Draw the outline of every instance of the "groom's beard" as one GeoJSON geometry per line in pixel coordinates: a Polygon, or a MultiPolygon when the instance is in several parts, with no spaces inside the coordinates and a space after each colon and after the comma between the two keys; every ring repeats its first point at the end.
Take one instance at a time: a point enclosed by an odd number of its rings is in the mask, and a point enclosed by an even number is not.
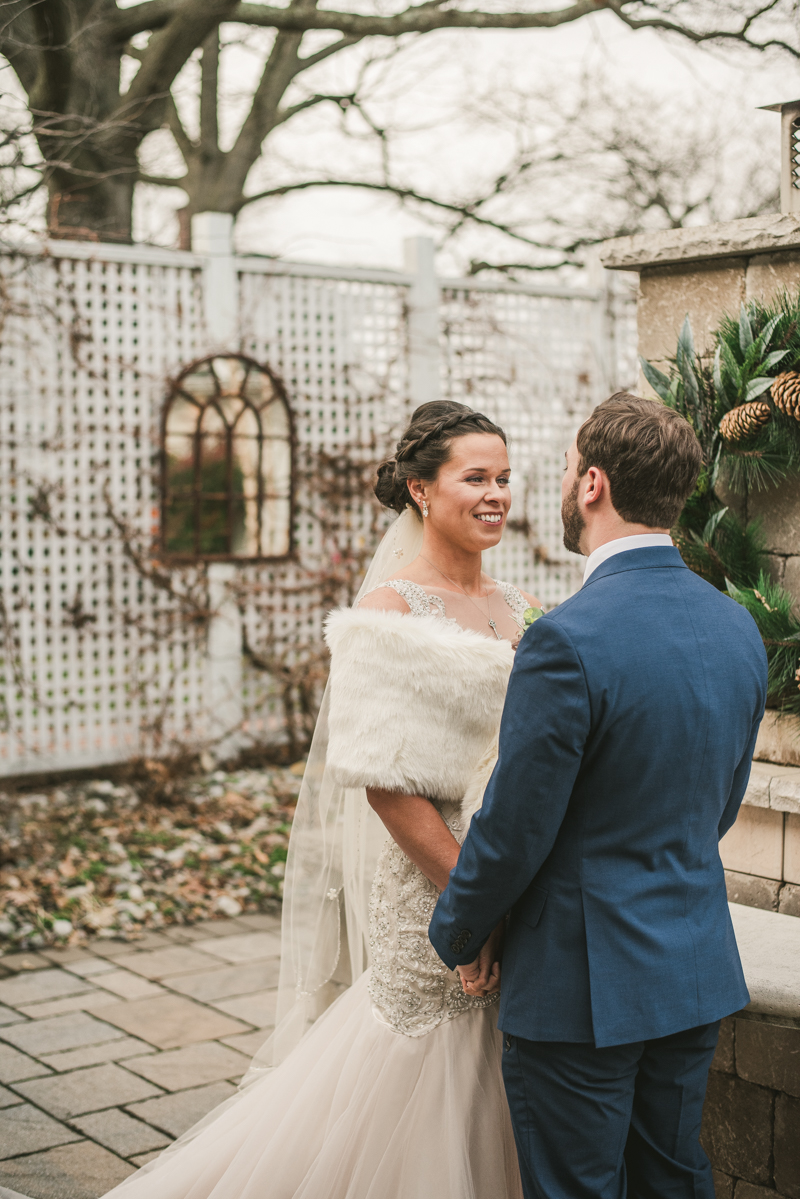
{"type": "Polygon", "coordinates": [[[577,499],[580,481],[576,480],[570,492],[562,501],[561,514],[563,529],[563,544],[569,552],[580,553],[580,539],[585,527],[585,521],[579,508],[577,499]]]}

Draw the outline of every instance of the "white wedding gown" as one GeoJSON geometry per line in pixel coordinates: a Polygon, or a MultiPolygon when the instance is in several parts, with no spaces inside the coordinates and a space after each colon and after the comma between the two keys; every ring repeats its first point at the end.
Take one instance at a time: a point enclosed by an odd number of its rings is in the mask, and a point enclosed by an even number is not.
{"type": "MultiPolygon", "coordinates": [[[[501,1038],[496,1026],[496,995],[482,999],[464,996],[458,977],[439,960],[426,934],[439,891],[388,837],[374,873],[369,910],[369,968],[323,1013],[281,1064],[235,1095],[155,1160],[110,1192],[118,1199],[522,1199],[518,1165],[501,1073],[501,1038]]],[[[474,670],[456,678],[460,687],[482,692],[481,653],[502,657],[501,683],[513,658],[508,643],[518,637],[526,601],[515,588],[499,583],[491,601],[491,615],[505,640],[501,650],[480,611],[462,596],[441,589],[435,596],[408,582],[388,583],[407,600],[411,613],[400,621],[424,617],[416,629],[428,637],[432,619],[461,645],[476,647],[474,670]]],[[[488,718],[485,753],[474,763],[473,780],[463,801],[433,801],[457,839],[461,840],[490,773],[504,690],[496,680],[484,697],[488,718]]]]}

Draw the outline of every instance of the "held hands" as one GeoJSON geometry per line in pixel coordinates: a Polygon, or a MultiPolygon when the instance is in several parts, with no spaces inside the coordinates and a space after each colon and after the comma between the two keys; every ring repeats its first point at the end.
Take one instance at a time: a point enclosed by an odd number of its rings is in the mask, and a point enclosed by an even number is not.
{"type": "Polygon", "coordinates": [[[474,962],[464,966],[458,966],[457,970],[460,976],[464,993],[470,996],[483,997],[500,991],[500,963],[505,925],[502,920],[493,931],[474,962]]]}

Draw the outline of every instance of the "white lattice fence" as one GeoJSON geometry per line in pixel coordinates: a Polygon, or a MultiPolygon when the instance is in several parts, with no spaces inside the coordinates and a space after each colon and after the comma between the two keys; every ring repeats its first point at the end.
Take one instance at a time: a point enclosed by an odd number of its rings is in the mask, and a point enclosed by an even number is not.
{"type": "Polygon", "coordinates": [[[204,658],[192,650],[191,626],[176,618],[176,605],[165,592],[133,567],[128,550],[147,548],[158,505],[151,464],[158,439],[158,407],[152,400],[181,361],[197,356],[201,333],[197,319],[199,276],[198,266],[66,257],[39,260],[21,256],[3,259],[6,310],[2,350],[0,553],[5,661],[5,730],[1,749],[4,769],[38,769],[65,764],[79,766],[134,754],[142,744],[142,729],[162,725],[166,736],[179,736],[183,725],[180,708],[163,713],[178,673],[188,709],[200,706],[204,658]],[[129,527],[137,535],[134,546],[119,531],[129,527]]]}
{"type": "Polygon", "coordinates": [[[439,310],[441,352],[437,359],[435,323],[419,344],[420,315],[415,296],[436,294],[432,277],[419,292],[419,277],[379,271],[340,271],[247,259],[229,260],[239,319],[228,336],[214,318],[214,297],[226,267],[198,255],[59,243],[46,258],[19,254],[1,259],[0,440],[0,597],[2,601],[0,774],[71,768],[210,743],[234,731],[239,746],[287,737],[301,741],[308,729],[324,668],[320,633],[324,610],[350,597],[387,518],[368,496],[374,463],[394,441],[412,404],[410,388],[434,387],[441,367],[441,393],[481,407],[509,427],[516,476],[516,516],[526,518],[495,555],[492,572],[536,590],[549,605],[573,591],[577,573],[560,546],[557,499],[564,446],[587,409],[612,382],[629,383],[608,362],[628,351],[630,305],[620,300],[610,318],[605,296],[459,283],[444,287],[439,310]],[[156,551],[160,514],[160,420],[168,383],[190,362],[219,350],[244,354],[274,370],[284,381],[296,428],[294,555],[288,560],[209,568],[206,564],[169,566],[156,551]],[[214,613],[221,596],[232,625],[234,663],[222,668],[208,649],[222,625],[214,613]],[[220,683],[235,691],[225,717],[231,728],[220,726],[220,683]]]}
{"type": "MultiPolygon", "coordinates": [[[[295,414],[297,441],[295,538],[299,561],[284,566],[244,568],[241,578],[249,599],[244,608],[244,628],[247,645],[254,651],[245,670],[243,692],[248,734],[255,738],[282,733],[287,714],[271,672],[254,668],[253,661],[281,666],[292,701],[298,702],[296,678],[315,677],[323,664],[322,619],[333,604],[351,599],[386,519],[369,496],[373,465],[383,454],[408,409],[405,328],[406,285],[395,280],[330,278],[275,273],[250,262],[240,275],[242,347],[257,360],[269,362],[285,382],[295,414]]],[[[298,740],[310,723],[301,719],[298,740]]],[[[306,705],[313,711],[313,685],[306,705]]]]}

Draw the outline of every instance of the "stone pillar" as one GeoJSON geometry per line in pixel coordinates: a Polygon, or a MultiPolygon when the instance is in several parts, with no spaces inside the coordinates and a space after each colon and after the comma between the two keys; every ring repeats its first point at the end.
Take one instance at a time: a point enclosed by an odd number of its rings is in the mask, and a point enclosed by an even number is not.
{"type": "MultiPolygon", "coordinates": [[[[606,268],[639,272],[638,325],[640,354],[666,373],[669,369],[668,357],[674,355],[680,327],[689,314],[698,353],[711,356],[711,334],[724,311],[736,316],[742,303],[752,299],[768,301],[784,289],[796,291],[800,285],[800,214],[785,213],[700,227],[665,231],[616,239],[605,243],[600,258],[606,268]]],[[[774,577],[800,601],[800,480],[795,479],[779,487],[749,495],[742,514],[748,519],[761,518],[774,577]]],[[[800,733],[800,723],[783,717],[778,723],[786,728],[786,735],[776,735],[775,713],[767,712],[756,755],[773,761],[798,764],[796,735],[800,733]]],[[[640,375],[641,395],[654,395],[640,375]]]]}
{"type": "Polygon", "coordinates": [[[439,335],[439,288],[435,270],[433,239],[424,237],[412,237],[404,240],[404,269],[415,278],[409,290],[407,314],[409,393],[414,406],[441,398],[439,335]]]}
{"type": "Polygon", "coordinates": [[[218,350],[230,352],[239,348],[238,309],[238,281],[233,245],[233,231],[234,219],[231,214],[214,212],[201,212],[192,217],[192,244],[195,252],[205,257],[203,287],[205,338],[210,353],[218,350]]]}
{"type": "Polygon", "coordinates": [[[242,687],[242,641],[241,614],[227,587],[236,578],[236,566],[232,563],[210,563],[208,569],[209,605],[214,614],[209,624],[207,647],[207,683],[206,692],[210,734],[216,743],[213,747],[214,756],[221,761],[234,754],[239,743],[239,731],[243,718],[242,687]]]}
{"type": "MultiPolygon", "coordinates": [[[[782,289],[797,290],[800,285],[800,215],[780,214],[707,226],[625,237],[604,243],[602,261],[607,268],[639,272],[638,328],[640,354],[666,373],[669,368],[667,358],[674,354],[679,331],[687,313],[690,317],[698,353],[711,354],[711,334],[724,311],[736,316],[742,303],[755,298],[767,302],[782,289]]],[[[775,578],[800,599],[800,479],[769,491],[749,496],[746,514],[748,518],[762,517],[775,578]]],[[[644,380],[640,377],[641,394],[654,395],[644,380]]]]}

